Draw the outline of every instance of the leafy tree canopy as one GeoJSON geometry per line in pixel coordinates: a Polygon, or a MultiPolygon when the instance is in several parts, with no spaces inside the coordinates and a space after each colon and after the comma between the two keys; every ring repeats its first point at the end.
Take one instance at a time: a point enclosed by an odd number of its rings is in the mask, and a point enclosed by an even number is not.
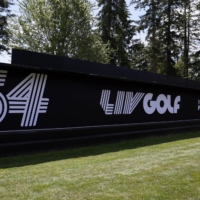
{"type": "Polygon", "coordinates": [[[25,49],[38,52],[53,54],[53,55],[66,56],[79,59],[92,61],[96,62],[107,63],[109,62],[110,52],[109,45],[102,42],[101,38],[94,29],[92,25],[93,19],[91,14],[91,4],[83,0],[23,0],[19,2],[20,11],[20,15],[11,23],[10,28],[12,36],[11,46],[16,48],[25,49]]]}

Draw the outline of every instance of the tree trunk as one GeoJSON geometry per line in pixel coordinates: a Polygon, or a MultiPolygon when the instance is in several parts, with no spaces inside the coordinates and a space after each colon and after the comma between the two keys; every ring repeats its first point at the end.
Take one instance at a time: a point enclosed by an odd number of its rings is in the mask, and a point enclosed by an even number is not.
{"type": "Polygon", "coordinates": [[[156,10],[155,6],[155,2],[156,1],[152,0],[152,23],[153,23],[152,27],[153,25],[152,30],[152,49],[153,57],[152,55],[153,61],[153,71],[155,74],[157,70],[156,67],[156,60],[157,62],[156,51],[155,36],[156,31],[155,16],[155,10],[156,10]]]}
{"type": "Polygon", "coordinates": [[[189,54],[190,40],[190,11],[191,13],[190,6],[190,0],[188,2],[188,19],[187,32],[188,30],[187,39],[187,62],[186,73],[186,77],[188,77],[189,62],[189,54]]]}
{"type": "Polygon", "coordinates": [[[189,34],[188,26],[189,22],[187,18],[187,0],[185,0],[184,5],[184,76],[187,77],[188,75],[188,39],[189,37],[188,32],[189,34]]]}
{"type": "Polygon", "coordinates": [[[167,66],[166,73],[169,75],[173,74],[172,73],[171,57],[171,27],[170,29],[171,25],[171,0],[168,0],[168,4],[167,13],[168,17],[167,28],[166,36],[167,42],[166,41],[167,47],[167,66]]]}
{"type": "MultiPolygon", "coordinates": [[[[111,3],[112,5],[112,0],[107,1],[109,2],[109,6],[108,19],[109,17],[108,22],[108,31],[107,35],[108,33],[107,38],[110,40],[108,41],[112,40],[113,36],[111,36],[111,31],[112,17],[112,7],[111,3]]],[[[110,64],[112,65],[116,65],[116,62],[114,53],[111,53],[110,58],[110,64]]],[[[115,47],[111,46],[112,49],[115,47]]],[[[112,42],[111,43],[112,45],[112,42]]]]}

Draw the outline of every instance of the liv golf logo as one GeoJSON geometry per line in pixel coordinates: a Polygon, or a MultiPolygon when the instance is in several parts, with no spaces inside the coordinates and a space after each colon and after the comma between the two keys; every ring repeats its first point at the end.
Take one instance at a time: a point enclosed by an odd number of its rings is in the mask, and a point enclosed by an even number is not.
{"type": "Polygon", "coordinates": [[[115,104],[110,103],[109,104],[111,91],[109,90],[102,90],[101,98],[100,100],[100,104],[104,111],[106,115],[110,115],[114,114],[115,115],[127,114],[131,115],[134,110],[143,98],[143,107],[144,111],[148,114],[152,114],[156,111],[160,114],[165,114],[167,111],[172,114],[176,114],[180,108],[179,104],[181,100],[181,96],[177,96],[174,100],[174,102],[172,102],[171,95],[167,95],[161,94],[157,96],[156,100],[152,100],[154,95],[151,93],[146,93],[148,94],[136,92],[134,96],[134,93],[132,92],[119,91],[118,90],[115,104]]]}
{"type": "MultiPolygon", "coordinates": [[[[29,75],[13,89],[5,96],[1,93],[0,94],[0,122],[2,122],[5,117],[7,113],[12,114],[22,114],[21,126],[23,127],[27,127],[36,126],[39,114],[42,113],[46,113],[48,105],[49,99],[47,98],[43,98],[43,96],[46,84],[47,79],[47,75],[43,74],[40,74],[32,73],[29,75]]],[[[0,86],[4,86],[6,79],[7,75],[7,71],[1,70],[0,71],[0,86]]]]}

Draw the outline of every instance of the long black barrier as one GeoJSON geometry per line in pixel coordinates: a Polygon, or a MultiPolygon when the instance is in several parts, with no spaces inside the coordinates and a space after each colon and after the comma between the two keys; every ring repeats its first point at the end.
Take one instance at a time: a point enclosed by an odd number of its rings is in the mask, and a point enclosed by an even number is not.
{"type": "Polygon", "coordinates": [[[44,54],[35,53],[27,51],[14,49],[12,52],[12,64],[0,64],[0,152],[12,151],[28,149],[52,148],[58,146],[66,147],[91,141],[103,141],[107,139],[126,138],[136,135],[142,135],[156,133],[163,134],[161,133],[172,131],[200,129],[200,83],[195,81],[191,81],[184,79],[146,72],[77,60],[64,57],[60,57],[44,54]]]}

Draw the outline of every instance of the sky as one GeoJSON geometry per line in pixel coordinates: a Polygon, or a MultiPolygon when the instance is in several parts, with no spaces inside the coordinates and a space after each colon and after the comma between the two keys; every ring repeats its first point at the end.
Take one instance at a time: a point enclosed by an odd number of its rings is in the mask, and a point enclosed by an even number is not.
{"type": "MultiPolygon", "coordinates": [[[[137,18],[138,20],[140,15],[144,14],[144,11],[139,11],[134,9],[134,5],[130,5],[131,0],[126,0],[126,2],[128,6],[131,16],[131,19],[137,20],[137,18]]],[[[0,62],[3,63],[11,63],[11,56],[4,53],[5,54],[0,54],[0,62]]],[[[140,38],[143,42],[145,39],[145,33],[141,33],[135,36],[136,38],[140,38]]],[[[18,6],[15,4],[15,5],[11,7],[11,10],[16,13],[19,13],[18,6]]],[[[93,13],[97,15],[98,9],[93,13]]],[[[94,0],[89,0],[93,3],[96,1],[94,0]]],[[[16,0],[14,0],[14,4],[15,2],[16,4],[16,0]]]]}

